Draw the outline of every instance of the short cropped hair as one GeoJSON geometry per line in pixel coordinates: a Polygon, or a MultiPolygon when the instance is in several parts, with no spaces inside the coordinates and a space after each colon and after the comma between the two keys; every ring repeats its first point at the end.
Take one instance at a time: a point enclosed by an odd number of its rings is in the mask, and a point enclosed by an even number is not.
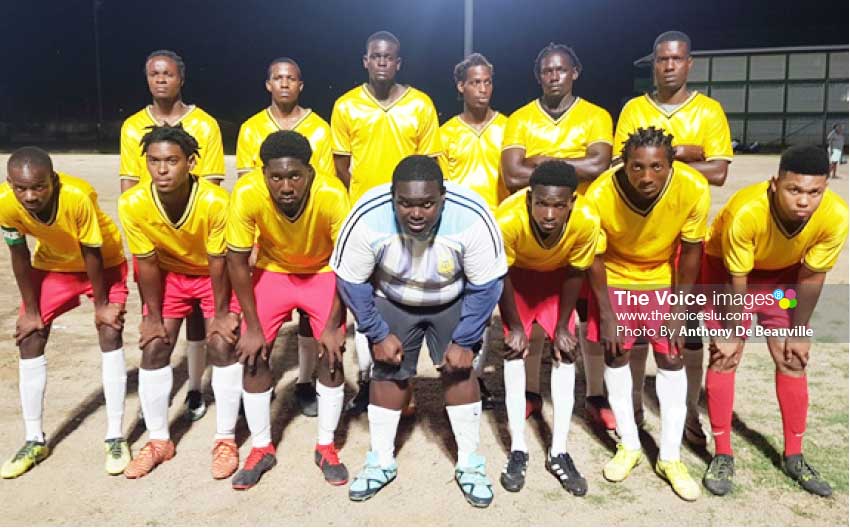
{"type": "Polygon", "coordinates": [[[275,65],[280,64],[290,64],[294,66],[298,69],[299,74],[299,78],[301,78],[301,69],[299,64],[295,60],[288,57],[278,57],[270,62],[267,68],[267,79],[271,78],[272,69],[275,65]]]}
{"type": "Polygon", "coordinates": [[[294,158],[309,166],[310,159],[313,152],[309,142],[302,134],[291,130],[280,130],[272,133],[264,140],[260,148],[260,158],[264,166],[268,164],[271,160],[283,158],[294,158]]]}
{"type": "Polygon", "coordinates": [[[530,186],[544,186],[567,187],[575,191],[578,185],[578,178],[574,167],[566,162],[558,160],[550,160],[542,163],[535,168],[532,173],[530,179],[530,186]]]}
{"type": "Polygon", "coordinates": [[[181,56],[171,50],[161,49],[150,53],[145,60],[145,74],[147,74],[146,67],[149,61],[155,57],[160,57],[158,56],[166,57],[174,61],[177,66],[181,80],[185,81],[186,77],[185,64],[181,56]]]}
{"type": "Polygon", "coordinates": [[[692,49],[692,45],[690,37],[683,32],[675,30],[670,31],[667,31],[659,35],[654,42],[652,54],[654,56],[659,45],[665,42],[682,42],[686,44],[689,57],[692,49]]]}
{"type": "Polygon", "coordinates": [[[399,55],[401,51],[401,45],[399,39],[392,33],[388,31],[382,30],[374,33],[369,36],[366,41],[366,47],[367,53],[369,44],[375,41],[384,41],[389,42],[393,44],[397,47],[399,55]]]}
{"type": "Polygon", "coordinates": [[[404,181],[436,181],[439,185],[441,191],[445,191],[443,175],[441,170],[436,160],[428,156],[422,155],[410,155],[401,160],[394,170],[392,177],[392,190],[393,194],[398,183],[404,181]]]}
{"type": "Polygon", "coordinates": [[[53,170],[52,161],[48,153],[44,150],[35,146],[25,146],[14,151],[9,158],[7,162],[7,170],[14,168],[21,168],[25,166],[31,166],[43,168],[49,170],[52,174],[53,170]]]}
{"type": "Polygon", "coordinates": [[[829,172],[830,163],[827,152],[823,149],[814,145],[798,145],[787,149],[781,154],[779,169],[779,174],[781,175],[789,171],[799,174],[810,175],[821,175],[826,176],[829,172]]]}

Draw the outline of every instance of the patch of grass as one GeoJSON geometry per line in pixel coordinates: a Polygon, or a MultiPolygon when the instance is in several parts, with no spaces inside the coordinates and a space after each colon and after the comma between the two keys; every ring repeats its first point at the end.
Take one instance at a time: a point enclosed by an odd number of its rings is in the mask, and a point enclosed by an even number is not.
{"type": "Polygon", "coordinates": [[[607,504],[607,499],[604,495],[598,494],[590,494],[585,497],[585,500],[594,506],[603,506],[607,504]]]}
{"type": "Polygon", "coordinates": [[[806,509],[800,505],[796,504],[792,504],[790,509],[795,515],[804,519],[812,520],[816,518],[816,515],[811,511],[806,509]]]}

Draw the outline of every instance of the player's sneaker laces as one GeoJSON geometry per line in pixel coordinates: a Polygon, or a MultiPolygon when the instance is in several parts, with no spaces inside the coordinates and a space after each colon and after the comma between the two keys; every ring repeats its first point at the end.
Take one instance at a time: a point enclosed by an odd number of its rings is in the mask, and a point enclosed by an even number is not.
{"type": "Polygon", "coordinates": [[[628,477],[634,467],[635,467],[642,461],[642,449],[631,450],[618,443],[615,455],[603,468],[603,475],[605,479],[614,482],[619,482],[628,477]]]}
{"type": "Polygon", "coordinates": [[[11,458],[4,462],[0,471],[0,475],[5,479],[17,478],[48,457],[50,450],[43,441],[41,442],[28,440],[11,458]]]}
{"type": "Polygon", "coordinates": [[[212,453],[211,474],[214,479],[219,480],[227,478],[234,474],[238,468],[239,462],[239,451],[234,439],[217,439],[212,449],[212,453]]]}
{"type": "Polygon", "coordinates": [[[318,403],[315,386],[312,382],[306,382],[304,383],[296,383],[294,395],[301,413],[303,415],[309,417],[318,417],[318,403]]]}
{"type": "Polygon", "coordinates": [[[472,453],[464,465],[459,461],[455,468],[455,480],[460,488],[467,502],[471,505],[480,508],[484,508],[490,505],[493,499],[493,495],[492,484],[486,474],[484,457],[476,453],[472,453]]]}
{"type": "Polygon", "coordinates": [[[657,474],[669,482],[675,493],[681,498],[688,501],[695,501],[701,494],[699,485],[692,479],[685,464],[679,460],[673,461],[668,461],[658,460],[655,467],[657,474]]]}
{"type": "Polygon", "coordinates": [[[371,498],[396,478],[398,469],[395,459],[389,467],[380,467],[378,453],[371,451],[367,453],[366,463],[352,482],[349,489],[349,496],[350,500],[359,502],[367,500],[371,498]]]}
{"type": "Polygon", "coordinates": [[[201,392],[196,390],[189,390],[186,397],[185,404],[186,410],[185,408],[186,416],[192,421],[198,421],[205,415],[207,408],[201,392]]]}
{"type": "Polygon", "coordinates": [[[726,495],[732,490],[733,484],[732,478],[734,475],[734,457],[730,455],[721,454],[713,457],[703,477],[703,484],[712,494],[720,496],[726,495]]]}
{"type": "Polygon", "coordinates": [[[810,493],[823,497],[828,497],[832,495],[832,489],[828,482],[806,461],[802,454],[785,457],[784,466],[785,472],[799,483],[802,488],[810,493]]]}
{"type": "Polygon", "coordinates": [[[124,471],[124,476],[130,479],[142,478],[152,471],[158,465],[174,457],[175,453],[175,446],[171,440],[150,440],[137,454],[127,466],[124,471]]]}
{"type": "Polygon", "coordinates": [[[361,414],[367,410],[369,403],[369,396],[370,386],[369,381],[358,381],[358,393],[346,404],[345,411],[355,416],[361,414]]]}
{"type": "Polygon", "coordinates": [[[546,469],[554,476],[558,479],[563,488],[570,493],[580,497],[586,495],[588,488],[586,479],[581,475],[575,466],[571,457],[567,452],[554,457],[548,455],[545,465],[546,469]]]}
{"type": "Polygon", "coordinates": [[[525,417],[527,419],[533,414],[539,414],[542,410],[543,403],[541,395],[533,392],[525,391],[526,400],[525,417]]]}
{"type": "Polygon", "coordinates": [[[510,453],[500,477],[500,482],[505,490],[512,492],[519,492],[524,486],[529,457],[528,453],[516,450],[510,453]]]}
{"type": "Polygon", "coordinates": [[[125,439],[120,437],[105,440],[104,445],[106,455],[105,464],[105,469],[108,474],[113,475],[117,475],[122,474],[132,459],[129,447],[125,439]]]}
{"type": "Polygon", "coordinates": [[[588,396],[585,401],[585,414],[587,419],[601,425],[607,430],[611,431],[616,430],[616,420],[607,400],[604,396],[588,396]]]}
{"type": "Polygon", "coordinates": [[[246,490],[256,485],[259,481],[262,475],[276,465],[276,452],[273,444],[269,444],[262,448],[258,448],[254,447],[249,454],[242,469],[232,478],[232,487],[237,490],[246,490]]]}
{"type": "Polygon", "coordinates": [[[346,467],[339,459],[338,453],[333,443],[325,445],[316,444],[314,454],[314,460],[316,464],[321,470],[326,481],[333,485],[343,485],[347,483],[349,475],[346,467]]]}

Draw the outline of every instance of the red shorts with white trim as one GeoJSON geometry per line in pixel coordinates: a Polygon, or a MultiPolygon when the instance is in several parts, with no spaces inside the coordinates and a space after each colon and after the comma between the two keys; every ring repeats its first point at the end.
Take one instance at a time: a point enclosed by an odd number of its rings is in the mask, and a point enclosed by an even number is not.
{"type": "MultiPolygon", "coordinates": [[[[215,314],[215,302],[211,278],[207,276],[190,275],[163,270],[162,313],[163,319],[183,319],[191,313],[196,305],[200,306],[204,319],[212,319],[215,314]]],[[[229,311],[235,313],[241,312],[236,296],[231,294],[229,311]]],[[[147,315],[148,311],[146,304],[143,308],[143,314],[147,315]]]]}
{"type": "MultiPolygon", "coordinates": [[[[89,298],[93,299],[93,291],[87,273],[83,272],[70,272],[48,271],[33,269],[31,275],[31,279],[39,295],[39,306],[42,320],[45,325],[50,324],[54,319],[80,305],[80,295],[85,295],[89,298]]],[[[129,291],[126,283],[128,267],[126,261],[118,265],[103,270],[103,278],[110,303],[125,305],[127,300],[129,291]]],[[[22,302],[20,309],[21,314],[24,310],[24,306],[22,302]]]]}
{"type": "MultiPolygon", "coordinates": [[[[628,350],[632,348],[638,340],[649,342],[652,346],[655,353],[666,354],[670,351],[668,338],[662,335],[662,328],[665,323],[663,314],[668,313],[670,309],[669,305],[661,304],[656,292],[669,292],[669,288],[654,290],[626,290],[609,286],[608,293],[610,302],[614,312],[618,335],[622,338],[624,348],[628,350]],[[617,302],[617,291],[626,292],[635,295],[646,295],[647,303],[630,302],[623,297],[622,302],[617,302]]],[[[598,343],[601,330],[599,305],[595,296],[591,295],[589,301],[587,328],[587,340],[598,343]]]]}
{"type": "MultiPolygon", "coordinates": [[[[537,322],[544,330],[550,339],[554,340],[557,322],[560,314],[560,294],[562,285],[567,273],[566,268],[552,271],[544,272],[518,268],[510,268],[509,274],[514,290],[514,297],[518,313],[526,335],[530,338],[533,323],[537,322]]],[[[568,326],[570,332],[575,333],[575,320],[576,314],[574,310],[570,316],[568,326]]],[[[503,325],[505,335],[509,334],[509,329],[503,325]]]]}

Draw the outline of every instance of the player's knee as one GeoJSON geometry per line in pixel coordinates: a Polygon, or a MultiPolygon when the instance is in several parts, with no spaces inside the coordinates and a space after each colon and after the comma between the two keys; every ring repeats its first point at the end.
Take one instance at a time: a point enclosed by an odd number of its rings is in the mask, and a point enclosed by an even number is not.
{"type": "Polygon", "coordinates": [[[778,372],[787,376],[798,377],[805,375],[806,371],[805,366],[795,355],[790,362],[784,361],[776,362],[776,367],[778,372]]]}
{"type": "Polygon", "coordinates": [[[207,357],[209,363],[214,366],[219,367],[227,366],[233,364],[237,359],[234,346],[229,344],[221,336],[217,335],[208,336],[206,341],[207,357]]]}
{"type": "Polygon", "coordinates": [[[335,366],[333,373],[331,373],[326,361],[323,357],[319,362],[317,368],[317,377],[319,382],[323,385],[329,387],[338,387],[344,383],[344,373],[341,363],[335,366]]]}
{"type": "Polygon", "coordinates": [[[141,364],[141,368],[149,370],[164,368],[169,365],[172,347],[160,339],[156,339],[145,347],[142,353],[141,364]]]}
{"type": "Polygon", "coordinates": [[[99,343],[103,351],[112,351],[122,347],[123,343],[122,335],[123,333],[123,328],[119,330],[103,325],[98,328],[99,343]]]}
{"type": "Polygon", "coordinates": [[[614,355],[606,352],[605,355],[605,362],[606,366],[613,368],[619,368],[624,366],[629,365],[631,356],[630,351],[626,351],[626,352],[619,356],[614,355]]]}
{"type": "Polygon", "coordinates": [[[679,370],[683,368],[683,361],[681,355],[674,357],[669,354],[664,354],[656,353],[655,356],[656,364],[659,369],[671,371],[679,370]]]}

